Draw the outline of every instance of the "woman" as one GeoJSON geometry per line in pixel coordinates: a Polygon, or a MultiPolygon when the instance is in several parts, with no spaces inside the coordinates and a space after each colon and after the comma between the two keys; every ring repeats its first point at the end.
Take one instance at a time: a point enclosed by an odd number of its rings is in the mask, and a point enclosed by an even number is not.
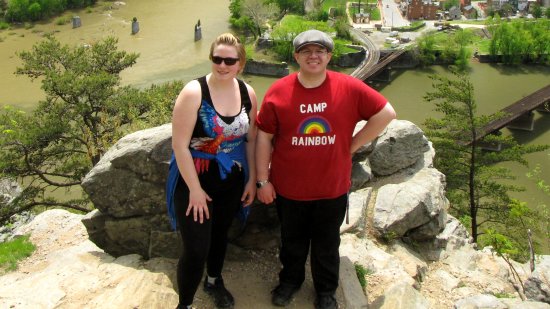
{"type": "Polygon", "coordinates": [[[180,93],[174,106],[172,124],[172,145],[180,175],[174,194],[174,208],[177,222],[183,241],[183,253],[179,260],[177,271],[177,276],[179,291],[179,308],[190,308],[196,291],[201,280],[205,263],[207,272],[204,284],[205,291],[212,296],[218,308],[231,308],[234,304],[234,300],[230,292],[225,288],[221,274],[227,247],[227,233],[233,219],[241,207],[247,207],[253,202],[255,194],[255,180],[254,145],[256,135],[255,120],[257,109],[257,101],[254,89],[235,77],[243,70],[246,60],[244,47],[236,37],[229,33],[225,33],[216,38],[211,46],[209,58],[212,62],[212,71],[207,75],[189,82],[180,93]]]}

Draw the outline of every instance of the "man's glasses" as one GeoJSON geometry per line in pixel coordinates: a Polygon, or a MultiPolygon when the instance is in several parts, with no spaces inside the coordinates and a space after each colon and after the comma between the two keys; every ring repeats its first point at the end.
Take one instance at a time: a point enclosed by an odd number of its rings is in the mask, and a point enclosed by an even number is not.
{"type": "Polygon", "coordinates": [[[306,50],[301,50],[298,52],[299,54],[304,56],[308,56],[308,57],[312,55],[321,56],[327,55],[328,51],[324,49],[317,50],[313,50],[305,49],[306,50]]]}
{"type": "Polygon", "coordinates": [[[231,66],[235,64],[238,60],[239,62],[239,58],[229,58],[231,57],[225,58],[217,56],[212,56],[212,62],[218,65],[222,63],[222,60],[227,66],[231,66]]]}

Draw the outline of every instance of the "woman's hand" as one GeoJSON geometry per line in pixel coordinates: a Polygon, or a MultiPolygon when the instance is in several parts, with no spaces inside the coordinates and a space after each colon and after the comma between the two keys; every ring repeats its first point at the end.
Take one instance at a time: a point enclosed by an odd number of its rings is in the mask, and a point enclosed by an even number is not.
{"type": "Polygon", "coordinates": [[[197,219],[201,225],[205,218],[209,220],[209,215],[208,202],[211,202],[212,200],[204,190],[200,189],[201,190],[191,191],[189,194],[189,204],[186,212],[186,216],[189,216],[193,211],[193,218],[196,223],[197,219]]]}
{"type": "Polygon", "coordinates": [[[255,198],[256,193],[256,189],[255,182],[250,180],[249,180],[245,186],[245,188],[243,194],[241,198],[244,207],[249,207],[247,206],[251,205],[255,198]]]}

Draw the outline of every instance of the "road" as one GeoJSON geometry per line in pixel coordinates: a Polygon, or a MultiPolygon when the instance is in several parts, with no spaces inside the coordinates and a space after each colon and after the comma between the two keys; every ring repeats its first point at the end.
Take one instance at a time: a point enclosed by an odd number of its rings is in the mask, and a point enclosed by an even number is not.
{"type": "Polygon", "coordinates": [[[409,26],[410,22],[402,16],[399,9],[398,4],[391,0],[381,0],[382,7],[380,9],[381,16],[384,26],[391,27],[400,27],[409,26]]]}

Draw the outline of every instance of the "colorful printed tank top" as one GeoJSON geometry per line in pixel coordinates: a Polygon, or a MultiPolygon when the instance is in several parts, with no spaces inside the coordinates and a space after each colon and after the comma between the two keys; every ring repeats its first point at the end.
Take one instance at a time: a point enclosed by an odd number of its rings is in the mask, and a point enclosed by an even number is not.
{"type": "Polygon", "coordinates": [[[239,162],[241,158],[246,158],[244,145],[249,127],[250,121],[248,114],[251,109],[251,102],[246,85],[242,80],[238,80],[241,100],[241,108],[239,113],[234,116],[223,116],[217,113],[212,102],[208,85],[206,79],[206,75],[197,79],[201,87],[201,104],[198,112],[197,119],[189,146],[192,152],[194,158],[200,157],[205,158],[199,154],[218,156],[222,152],[232,157],[235,162],[242,166],[246,162],[239,162]]]}

